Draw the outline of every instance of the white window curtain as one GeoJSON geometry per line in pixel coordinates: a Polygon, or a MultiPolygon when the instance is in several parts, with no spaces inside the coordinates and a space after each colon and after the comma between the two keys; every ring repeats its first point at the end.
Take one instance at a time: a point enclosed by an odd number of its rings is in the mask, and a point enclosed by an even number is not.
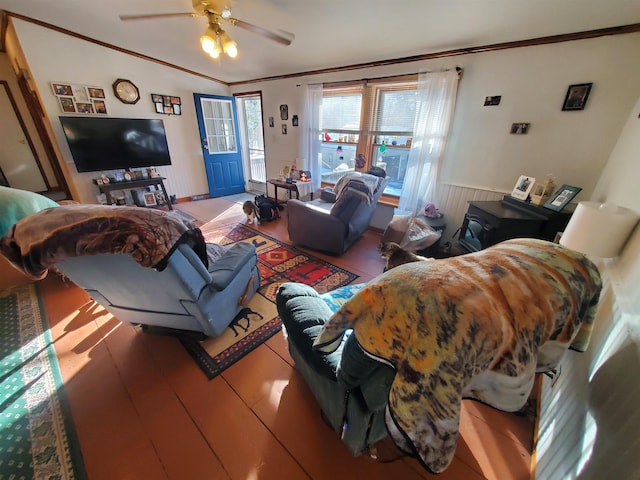
{"type": "Polygon", "coordinates": [[[395,214],[413,216],[422,212],[426,203],[435,200],[438,171],[447,138],[455,104],[459,75],[456,69],[439,72],[424,72],[419,74],[417,95],[416,114],[412,145],[409,154],[407,168],[398,206],[395,214]]]}
{"type": "Polygon", "coordinates": [[[304,126],[301,141],[300,151],[303,152],[304,159],[303,163],[304,169],[308,169],[311,173],[313,190],[319,190],[321,182],[321,165],[320,152],[321,148],[320,131],[320,112],[323,95],[323,88],[322,84],[317,84],[313,85],[306,85],[306,93],[301,126],[304,126]]]}

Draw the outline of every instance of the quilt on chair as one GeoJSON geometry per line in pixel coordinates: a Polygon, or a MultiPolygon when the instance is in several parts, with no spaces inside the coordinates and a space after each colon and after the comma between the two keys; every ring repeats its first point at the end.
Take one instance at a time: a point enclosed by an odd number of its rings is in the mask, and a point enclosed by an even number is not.
{"type": "Polygon", "coordinates": [[[146,208],[93,205],[69,205],[46,209],[23,218],[12,227],[0,241],[0,252],[17,268],[25,272],[29,277],[37,280],[45,277],[49,268],[65,258],[103,253],[128,254],[142,266],[162,270],[166,265],[166,261],[178,244],[188,242],[206,266],[208,262],[204,239],[201,232],[179,218],[164,211],[146,208]]]}
{"type": "Polygon", "coordinates": [[[398,446],[413,454],[432,472],[442,472],[452,461],[456,448],[462,398],[474,398],[504,411],[516,411],[525,404],[534,381],[535,373],[554,368],[568,347],[581,351],[586,349],[601,289],[601,280],[596,266],[583,255],[555,244],[540,240],[519,239],[507,241],[477,253],[440,260],[409,263],[388,271],[366,286],[332,316],[313,345],[318,350],[327,354],[337,348],[346,329],[353,329],[358,342],[369,355],[394,367],[396,371],[386,410],[386,422],[389,433],[398,446]]]}

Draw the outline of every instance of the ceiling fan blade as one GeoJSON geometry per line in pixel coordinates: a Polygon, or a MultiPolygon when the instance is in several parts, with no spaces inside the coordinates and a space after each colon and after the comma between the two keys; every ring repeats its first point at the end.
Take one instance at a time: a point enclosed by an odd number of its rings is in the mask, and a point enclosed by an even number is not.
{"type": "Polygon", "coordinates": [[[286,46],[290,45],[295,37],[293,33],[282,31],[279,33],[275,33],[263,28],[238,19],[233,18],[229,18],[225,20],[229,22],[233,25],[238,27],[264,36],[270,39],[282,44],[286,46]]]}
{"type": "Polygon", "coordinates": [[[162,18],[183,17],[185,16],[196,17],[201,15],[197,13],[192,12],[190,13],[177,13],[155,14],[129,15],[120,15],[120,19],[124,21],[132,20],[136,20],[155,19],[162,18]]]}

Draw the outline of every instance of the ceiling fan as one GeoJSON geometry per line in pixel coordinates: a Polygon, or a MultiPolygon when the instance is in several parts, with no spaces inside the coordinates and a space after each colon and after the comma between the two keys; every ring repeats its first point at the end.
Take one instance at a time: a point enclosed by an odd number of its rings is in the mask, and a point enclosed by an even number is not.
{"type": "Polygon", "coordinates": [[[135,15],[120,15],[120,19],[124,21],[153,19],[188,16],[193,17],[205,16],[208,21],[208,27],[200,39],[201,45],[204,51],[214,58],[218,58],[222,52],[233,58],[237,56],[237,45],[220,25],[226,24],[256,33],[286,46],[290,45],[295,37],[293,33],[282,31],[276,33],[259,26],[232,17],[230,8],[225,0],[191,0],[195,12],[183,13],[149,14],[135,15]]]}

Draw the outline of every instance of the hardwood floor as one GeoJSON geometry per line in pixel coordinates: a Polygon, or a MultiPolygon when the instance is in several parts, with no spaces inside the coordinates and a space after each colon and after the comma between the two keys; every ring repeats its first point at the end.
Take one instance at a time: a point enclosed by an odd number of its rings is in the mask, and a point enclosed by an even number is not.
{"type": "MultiPolygon", "coordinates": [[[[413,459],[406,457],[387,463],[380,463],[366,456],[352,457],[342,445],[338,436],[322,421],[319,408],[301,376],[296,371],[282,335],[276,335],[210,382],[175,338],[148,334],[121,323],[90,300],[84,291],[55,275],[49,275],[40,285],[47,317],[50,323],[67,395],[82,449],[88,477],[92,480],[137,479],[227,479],[242,480],[265,479],[329,479],[352,478],[383,479],[419,479],[432,477],[413,459]]],[[[497,411],[476,402],[464,401],[459,440],[454,462],[438,479],[529,479],[533,423],[531,418],[497,411]]],[[[376,250],[380,235],[369,231],[347,254],[337,257],[312,253],[362,276],[359,281],[369,280],[382,271],[383,263],[376,250]]],[[[244,219],[241,209],[242,196],[234,199],[213,199],[179,204],[178,208],[204,221],[215,219],[222,223],[236,223],[244,219]]],[[[286,215],[281,220],[258,227],[272,236],[287,242],[286,215]]]]}

